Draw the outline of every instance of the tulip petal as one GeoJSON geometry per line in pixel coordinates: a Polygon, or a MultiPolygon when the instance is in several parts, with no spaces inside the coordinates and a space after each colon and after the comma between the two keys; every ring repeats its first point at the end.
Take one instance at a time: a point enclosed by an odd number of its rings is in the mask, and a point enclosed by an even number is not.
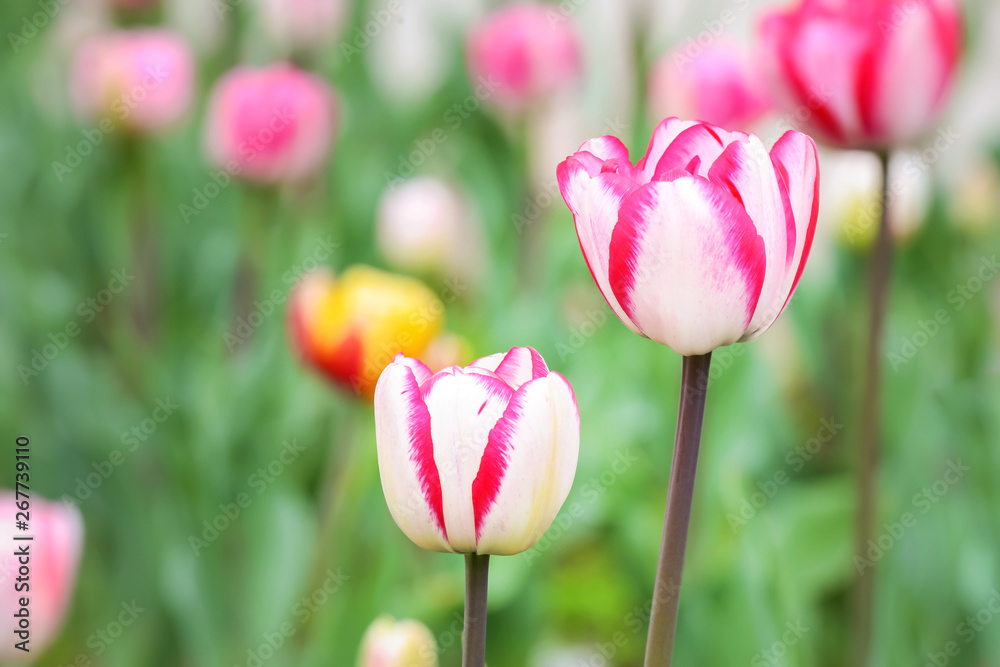
{"type": "Polygon", "coordinates": [[[699,124],[691,127],[680,133],[664,152],[659,161],[652,176],[652,181],[665,180],[664,176],[678,170],[687,170],[694,160],[698,160],[693,175],[706,176],[710,168],[722,153],[725,147],[721,138],[713,130],[709,125],[699,124]]]}
{"type": "Polygon", "coordinates": [[[497,366],[502,362],[506,355],[503,353],[498,353],[475,360],[468,366],[472,368],[480,368],[492,371],[496,371],[497,366]]]}
{"type": "Polygon", "coordinates": [[[819,208],[819,163],[816,145],[809,136],[790,130],[776,142],[771,151],[771,157],[779,177],[786,188],[796,228],[796,242],[789,269],[782,285],[780,307],[775,318],[787,304],[796,288],[807,261],[815,233],[819,208]]]}
{"type": "Polygon", "coordinates": [[[434,415],[430,428],[434,445],[433,452],[434,460],[441,479],[444,520],[450,545],[454,551],[468,553],[476,551],[475,527],[472,496],[472,488],[490,432],[504,413],[514,392],[503,380],[480,373],[459,372],[452,374],[437,373],[432,380],[433,386],[425,395],[425,402],[430,414],[434,415]]]}
{"type": "Polygon", "coordinates": [[[712,182],[731,192],[743,206],[764,242],[766,265],[766,271],[757,308],[744,336],[755,334],[765,323],[769,325],[780,311],[775,312],[784,280],[790,264],[795,243],[795,223],[790,211],[786,209],[787,198],[782,195],[775,167],[767,150],[757,137],[751,136],[746,140],[731,143],[712,167],[709,177],[712,182]]]}
{"type": "Polygon", "coordinates": [[[421,385],[431,377],[434,373],[425,364],[418,359],[406,357],[402,353],[398,353],[393,362],[402,364],[411,369],[418,384],[421,385]]]}
{"type": "Polygon", "coordinates": [[[515,390],[528,381],[542,377],[548,374],[549,370],[544,360],[538,352],[528,347],[517,347],[510,350],[495,370],[496,374],[510,385],[515,390]]]}
{"type": "Polygon", "coordinates": [[[699,177],[683,177],[669,182],[654,182],[643,186],[624,202],[610,247],[610,280],[613,291],[624,309],[647,337],[669,346],[682,355],[704,354],[718,347],[738,342],[750,322],[761,293],[766,265],[763,242],[743,206],[727,191],[699,177]]]}
{"type": "Polygon", "coordinates": [[[579,414],[573,392],[568,382],[558,372],[526,382],[515,394],[502,417],[491,432],[473,488],[473,496],[478,554],[510,555],[528,549],[540,539],[558,513],[570,491],[578,460],[579,414]]]}
{"type": "Polygon", "coordinates": [[[396,523],[413,542],[426,549],[445,552],[451,551],[448,541],[442,497],[442,484],[435,460],[431,429],[430,412],[421,397],[420,388],[412,369],[404,363],[391,363],[382,374],[375,390],[375,411],[377,450],[381,482],[388,506],[396,523]]]}
{"type": "Polygon", "coordinates": [[[578,152],[592,155],[600,160],[603,164],[596,173],[591,171],[591,176],[595,176],[603,171],[613,171],[634,180],[635,176],[635,169],[630,160],[628,150],[616,136],[603,136],[586,141],[580,148],[578,152]],[[609,167],[616,167],[616,171],[609,167]]]}
{"type": "Polygon", "coordinates": [[[636,180],[641,184],[651,181],[656,170],[656,167],[664,153],[681,132],[698,124],[698,121],[683,121],[672,116],[660,122],[653,132],[644,157],[637,163],[636,168],[637,175],[636,180]]]}
{"type": "Polygon", "coordinates": [[[557,171],[560,190],[573,215],[578,238],[586,262],[593,278],[610,306],[626,326],[636,333],[636,327],[622,309],[611,289],[608,278],[608,252],[613,229],[618,219],[618,212],[622,202],[638,185],[635,181],[615,173],[602,173],[592,178],[582,163],[574,156],[560,164],[557,171]]]}

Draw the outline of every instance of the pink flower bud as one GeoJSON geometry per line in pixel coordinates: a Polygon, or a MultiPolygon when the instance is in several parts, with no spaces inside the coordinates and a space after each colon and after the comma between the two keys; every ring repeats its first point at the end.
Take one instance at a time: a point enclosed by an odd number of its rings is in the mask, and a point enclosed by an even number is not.
{"type": "Polygon", "coordinates": [[[497,10],[471,31],[467,43],[468,70],[473,83],[492,91],[490,98],[502,106],[515,110],[521,109],[543,97],[575,82],[581,71],[581,51],[578,39],[568,18],[554,5],[512,4],[497,10]]]}
{"type": "Polygon", "coordinates": [[[768,110],[767,96],[761,74],[753,60],[736,45],[724,42],[714,42],[709,46],[690,56],[683,47],[662,56],[654,65],[649,78],[649,107],[652,117],[658,120],[672,116],[697,119],[717,126],[745,129],[768,110]]]}
{"type": "Polygon", "coordinates": [[[369,626],[362,641],[358,667],[438,667],[438,653],[435,640],[429,629],[419,621],[411,620],[395,621],[392,617],[384,616],[377,619],[369,626]]]}
{"type": "Polygon", "coordinates": [[[333,91],[326,81],[291,65],[279,64],[260,69],[237,67],[226,74],[215,85],[208,104],[205,138],[207,154],[214,165],[251,181],[268,184],[300,182],[308,179],[320,171],[331,151],[338,113],[338,104],[333,91]]]}
{"type": "Polygon", "coordinates": [[[260,22],[267,35],[279,46],[288,51],[295,49],[318,49],[332,43],[344,23],[347,8],[343,0],[259,0],[258,5],[260,22]]]}
{"type": "Polygon", "coordinates": [[[17,661],[38,655],[55,637],[61,626],[72,596],[83,547],[84,528],[81,513],[71,505],[43,500],[31,493],[26,530],[16,529],[16,521],[24,519],[24,513],[17,517],[17,499],[14,492],[3,489],[0,493],[0,518],[7,547],[0,556],[0,611],[10,627],[17,624],[21,607],[21,598],[28,598],[29,654],[14,647],[16,635],[10,634],[0,645],[0,661],[17,661]],[[13,540],[13,537],[33,536],[31,541],[13,540]],[[17,555],[20,550],[27,550],[27,555],[17,555]]]}
{"type": "Polygon", "coordinates": [[[135,29],[99,34],[85,41],[77,51],[72,70],[70,88],[72,103],[78,115],[88,120],[107,120],[136,132],[153,133],[175,124],[190,108],[194,91],[195,69],[194,59],[186,42],[178,35],[170,31],[157,29],[135,29]]]}

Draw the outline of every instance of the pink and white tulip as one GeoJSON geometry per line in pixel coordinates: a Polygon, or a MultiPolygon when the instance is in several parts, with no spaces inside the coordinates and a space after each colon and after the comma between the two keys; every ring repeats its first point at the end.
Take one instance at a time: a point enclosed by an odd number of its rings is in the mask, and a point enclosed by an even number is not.
{"type": "Polygon", "coordinates": [[[251,181],[267,184],[302,182],[315,175],[325,163],[331,151],[338,115],[338,105],[334,92],[325,80],[290,65],[280,64],[258,69],[239,66],[222,77],[214,87],[208,106],[205,141],[210,160],[217,166],[251,181]]]}
{"type": "Polygon", "coordinates": [[[163,29],[133,29],[95,35],[82,44],[78,50],[73,64],[70,86],[71,100],[78,115],[88,120],[108,120],[134,131],[146,133],[157,132],[178,122],[190,108],[194,92],[195,70],[194,58],[187,43],[177,34],[163,29]]]}
{"type": "Polygon", "coordinates": [[[506,6],[494,12],[471,31],[467,43],[467,52],[469,73],[474,82],[489,82],[497,88],[490,98],[500,105],[512,110],[520,110],[546,96],[575,82],[580,75],[582,67],[581,50],[578,38],[571,24],[554,5],[517,3],[506,6]]]}
{"type": "Polygon", "coordinates": [[[657,119],[673,116],[696,119],[723,127],[745,128],[760,118],[769,109],[768,96],[762,75],[756,62],[737,45],[726,42],[716,42],[692,55],[688,55],[684,46],[665,54],[654,64],[649,79],[648,96],[650,113],[657,119]]]}
{"type": "Polygon", "coordinates": [[[759,32],[778,102],[789,110],[802,110],[796,117],[806,116],[804,129],[832,145],[844,148],[882,149],[908,143],[929,129],[942,108],[955,75],[962,46],[961,11],[957,0],[804,0],[795,8],[775,11],[763,16],[759,32]]]}
{"type": "Polygon", "coordinates": [[[572,211],[581,248],[593,276],[609,305],[628,328],[686,356],[705,354],[718,347],[754,339],[769,328],[790,300],[809,254],[818,212],[818,162],[815,144],[807,135],[789,131],[777,141],[770,153],[755,135],[727,131],[707,124],[669,118],[656,128],[644,157],[634,166],[625,147],[617,138],[608,136],[590,140],[558,166],[558,182],[564,199],[572,211]]]}
{"type": "Polygon", "coordinates": [[[348,7],[343,0],[258,0],[259,19],[263,28],[271,39],[280,46],[287,49],[305,48],[310,49],[320,48],[333,42],[344,23],[348,7]]]}
{"type": "Polygon", "coordinates": [[[13,628],[21,596],[29,599],[30,626],[29,653],[16,649],[14,643],[21,640],[7,630],[8,637],[0,645],[0,661],[22,661],[42,652],[56,636],[63,622],[75,587],[77,571],[83,548],[84,528],[81,513],[71,505],[48,501],[33,496],[30,501],[30,530],[26,533],[15,530],[15,493],[5,490],[0,493],[0,517],[6,532],[5,544],[9,546],[0,557],[0,611],[8,628],[13,628]],[[21,564],[13,553],[17,544],[30,545],[30,578],[27,589],[16,591],[14,586],[21,564]],[[33,535],[33,541],[20,543],[14,541],[15,534],[21,536],[33,535]]]}
{"type": "Polygon", "coordinates": [[[549,370],[541,356],[531,348],[514,348],[509,352],[479,359],[466,368],[450,367],[433,374],[422,362],[399,355],[381,374],[375,393],[376,438],[382,486],[391,513],[398,526],[417,545],[432,551],[500,555],[516,554],[532,547],[548,529],[569,493],[575,473],[579,449],[579,414],[572,388],[563,376],[549,370]]]}

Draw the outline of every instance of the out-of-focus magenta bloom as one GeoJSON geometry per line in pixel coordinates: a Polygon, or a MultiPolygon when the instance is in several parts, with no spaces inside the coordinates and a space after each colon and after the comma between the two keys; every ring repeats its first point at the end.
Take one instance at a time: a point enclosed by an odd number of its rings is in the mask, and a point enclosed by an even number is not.
{"type": "Polygon", "coordinates": [[[29,510],[28,530],[20,531],[15,528],[18,510],[14,492],[4,489],[0,494],[0,520],[2,520],[5,549],[0,557],[0,611],[8,628],[7,636],[0,645],[0,661],[23,661],[42,652],[54,638],[61,626],[75,587],[77,571],[83,548],[84,528],[80,512],[71,505],[47,501],[32,495],[29,510]],[[15,643],[24,639],[10,630],[18,630],[20,603],[22,597],[28,598],[28,654],[15,647],[15,643]],[[28,588],[19,591],[15,588],[22,564],[15,552],[21,546],[28,547],[30,556],[28,588]],[[32,541],[14,541],[14,536],[34,536],[32,541]]]}
{"type": "Polygon", "coordinates": [[[654,64],[649,78],[648,103],[651,115],[657,119],[668,117],[694,118],[718,126],[744,129],[763,115],[769,108],[767,94],[762,72],[755,61],[737,45],[726,42],[716,42],[692,55],[686,53],[687,45],[665,54],[654,64]]]}
{"type": "Polygon", "coordinates": [[[514,110],[523,108],[542,97],[575,82],[581,71],[581,50],[577,36],[568,20],[554,6],[517,3],[504,7],[490,15],[470,32],[467,43],[468,70],[475,83],[485,82],[495,88],[490,99],[500,105],[514,110]]]}
{"type": "Polygon", "coordinates": [[[321,168],[330,154],[338,118],[338,104],[335,94],[325,80],[285,63],[260,69],[237,67],[226,74],[215,85],[208,104],[205,139],[208,156],[215,165],[250,181],[268,184],[301,182],[315,175],[321,168]]]}
{"type": "Polygon", "coordinates": [[[671,117],[656,127],[645,156],[634,166],[625,147],[617,138],[608,136],[590,140],[557,167],[559,188],[574,217],[580,244],[592,275],[612,309],[632,331],[666,345],[685,356],[705,354],[718,347],[754,339],[769,328],[790,300],[809,254],[818,214],[818,160],[815,144],[808,136],[790,130],[768,151],[756,136],[671,117]]]}
{"type": "Polygon", "coordinates": [[[71,74],[71,100],[79,116],[90,120],[107,121],[137,132],[155,132],[176,123],[190,108],[194,91],[195,67],[193,55],[184,39],[171,31],[159,29],[135,29],[99,34],[85,41],[77,51],[71,74]]]}
{"type": "Polygon", "coordinates": [[[879,149],[905,144],[928,130],[946,100],[959,61],[962,44],[961,12],[956,0],[805,0],[793,9],[773,11],[762,18],[759,31],[766,63],[775,89],[776,101],[804,121],[802,128],[836,147],[879,149]]]}
{"type": "Polygon", "coordinates": [[[286,49],[313,49],[321,47],[332,42],[344,23],[347,8],[344,0],[260,0],[258,4],[262,26],[272,40],[286,49]]]}

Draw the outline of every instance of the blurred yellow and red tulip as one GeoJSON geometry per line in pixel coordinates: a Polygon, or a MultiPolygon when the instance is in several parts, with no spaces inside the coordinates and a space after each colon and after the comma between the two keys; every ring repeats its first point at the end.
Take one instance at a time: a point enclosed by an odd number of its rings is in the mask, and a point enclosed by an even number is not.
{"type": "Polygon", "coordinates": [[[391,617],[384,616],[375,620],[368,628],[363,638],[357,667],[438,667],[438,652],[435,640],[429,629],[419,621],[411,620],[403,620],[397,621],[391,617]]]}
{"type": "Polygon", "coordinates": [[[804,0],[794,8],[769,12],[762,19],[759,32],[777,103],[789,110],[802,110],[796,117],[805,117],[804,129],[829,144],[843,148],[883,149],[908,143],[927,131],[944,105],[954,77],[962,48],[961,10],[957,0],[804,0]]]}
{"type": "Polygon", "coordinates": [[[195,76],[194,58],[186,41],[176,33],[162,29],[132,29],[97,34],[85,41],[77,51],[71,72],[70,91],[71,100],[78,115],[87,120],[109,123],[142,133],[154,133],[177,123],[190,109],[194,92],[195,76]]]}
{"type": "Polygon", "coordinates": [[[808,136],[790,130],[768,151],[756,136],[722,129],[707,124],[668,118],[655,129],[645,156],[634,166],[624,145],[614,136],[590,140],[558,167],[559,188],[574,216],[579,241],[591,273],[612,309],[632,331],[665,345],[686,356],[705,354],[718,347],[754,339],[769,328],[790,300],[809,254],[817,220],[819,171],[816,146],[808,136]]]}
{"type": "Polygon", "coordinates": [[[434,551],[486,555],[511,555],[530,549],[547,531],[571,489],[579,455],[580,419],[574,392],[565,377],[551,371],[536,350],[521,347],[480,359],[465,368],[454,366],[434,373],[420,361],[400,355],[383,372],[375,392],[376,441],[382,486],[390,512],[400,529],[418,546],[434,551]]]}
{"type": "Polygon", "coordinates": [[[0,661],[27,661],[41,653],[57,635],[67,611],[75,587],[78,567],[83,550],[84,528],[81,513],[72,505],[44,500],[32,494],[30,501],[28,531],[22,532],[15,529],[16,499],[14,491],[0,491],[0,511],[7,538],[4,553],[0,558],[0,583],[3,593],[0,597],[0,607],[8,629],[6,638],[0,645],[0,661]],[[15,648],[15,643],[25,638],[17,636],[21,598],[28,598],[28,653],[15,648]],[[20,570],[25,564],[16,553],[18,547],[28,548],[28,568],[20,570]],[[15,542],[13,537],[33,536],[31,541],[15,542]],[[15,583],[26,586],[15,589],[15,583]]]}
{"type": "Polygon", "coordinates": [[[289,302],[288,319],[292,343],[303,361],[332,381],[360,395],[371,398],[379,375],[398,353],[419,358],[440,332],[444,319],[444,306],[431,290],[418,280],[381,271],[365,266],[354,266],[338,277],[326,269],[314,270],[303,277],[294,289],[289,302]]]}
{"type": "Polygon", "coordinates": [[[324,79],[287,64],[279,64],[259,69],[241,66],[229,71],[214,86],[208,105],[205,140],[208,157],[215,166],[247,180],[263,184],[296,183],[308,180],[320,171],[330,154],[338,122],[339,108],[336,95],[324,79]]]}
{"type": "Polygon", "coordinates": [[[657,120],[672,116],[696,119],[722,127],[744,129],[761,117],[769,108],[768,95],[762,73],[755,60],[739,46],[733,43],[717,41],[691,55],[687,54],[685,46],[664,54],[654,64],[649,77],[648,104],[651,115],[657,120]]]}
{"type": "Polygon", "coordinates": [[[487,83],[496,87],[490,98],[499,105],[512,110],[520,110],[561,89],[573,84],[581,75],[582,61],[579,40],[570,22],[555,5],[515,3],[501,8],[490,15],[470,32],[467,43],[467,54],[469,74],[474,84],[487,83]]]}
{"type": "Polygon", "coordinates": [[[448,183],[431,177],[418,177],[386,190],[379,202],[377,216],[377,242],[382,253],[392,266],[404,271],[429,274],[475,284],[481,276],[486,259],[481,224],[462,195],[448,183]]]}

